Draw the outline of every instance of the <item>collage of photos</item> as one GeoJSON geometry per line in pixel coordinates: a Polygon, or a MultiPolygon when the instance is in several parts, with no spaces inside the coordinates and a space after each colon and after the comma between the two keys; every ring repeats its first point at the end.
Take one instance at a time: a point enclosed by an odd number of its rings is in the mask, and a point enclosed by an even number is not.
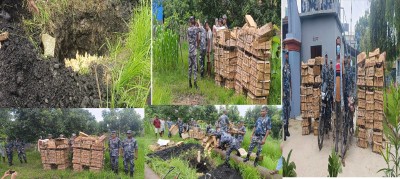
{"type": "Polygon", "coordinates": [[[400,17],[400,0],[148,0],[0,0],[0,179],[123,179],[127,178],[146,179],[278,179],[292,177],[308,178],[345,177],[400,177],[400,17]]]}

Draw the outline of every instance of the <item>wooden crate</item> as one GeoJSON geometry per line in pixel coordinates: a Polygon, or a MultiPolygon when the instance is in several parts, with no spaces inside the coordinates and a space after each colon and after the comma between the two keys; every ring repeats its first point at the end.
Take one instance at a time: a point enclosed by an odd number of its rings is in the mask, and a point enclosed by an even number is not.
{"type": "Polygon", "coordinates": [[[365,117],[365,111],[366,113],[365,109],[359,108],[357,114],[358,117],[365,117]]]}
{"type": "Polygon", "coordinates": [[[365,77],[363,76],[358,76],[357,81],[357,86],[365,86],[366,84],[365,77]]]}
{"type": "Polygon", "coordinates": [[[366,122],[364,117],[358,117],[356,121],[356,125],[359,126],[365,126],[365,122],[366,122]]]}
{"type": "Polygon", "coordinates": [[[366,97],[366,91],[362,89],[358,89],[357,95],[358,99],[365,99],[366,97]]]}
{"type": "Polygon", "coordinates": [[[321,96],[321,92],[320,88],[313,88],[313,96],[316,97],[321,96]]]}
{"type": "Polygon", "coordinates": [[[376,100],[374,104],[374,109],[377,111],[383,111],[384,107],[383,109],[383,102],[381,101],[376,100]]]}
{"type": "Polygon", "coordinates": [[[374,85],[372,86],[379,87],[383,87],[384,83],[384,78],[382,77],[374,77],[374,85]]]}
{"type": "Polygon", "coordinates": [[[365,139],[367,139],[367,136],[366,129],[362,128],[359,128],[358,134],[358,138],[365,139]]]}
{"type": "Polygon", "coordinates": [[[367,77],[371,77],[375,76],[375,67],[373,66],[369,67],[367,67],[366,70],[366,75],[367,77]]]}
{"type": "Polygon", "coordinates": [[[300,95],[305,95],[303,96],[307,95],[307,88],[303,86],[300,86],[300,95]]]}
{"type": "Polygon", "coordinates": [[[303,119],[301,123],[302,123],[302,127],[306,127],[311,125],[311,119],[307,118],[308,119],[303,119]]]}
{"type": "Polygon", "coordinates": [[[366,101],[365,109],[368,111],[374,111],[375,109],[374,101],[366,101]]]}
{"type": "Polygon", "coordinates": [[[306,126],[308,127],[302,127],[302,135],[309,135],[310,133],[310,126],[306,126]]]}
{"type": "Polygon", "coordinates": [[[357,70],[358,73],[356,74],[364,76],[366,71],[365,72],[365,68],[364,67],[360,67],[360,65],[357,70]]]}
{"type": "Polygon", "coordinates": [[[257,97],[253,94],[250,93],[252,92],[248,92],[247,94],[247,98],[253,103],[251,104],[257,104],[266,105],[267,103],[267,97],[257,97]]]}
{"type": "Polygon", "coordinates": [[[381,121],[374,121],[373,124],[373,129],[376,130],[383,131],[383,122],[381,121]]]}
{"type": "Polygon", "coordinates": [[[374,121],[383,121],[384,116],[382,111],[375,111],[374,114],[374,121]]]}
{"type": "Polygon", "coordinates": [[[363,99],[359,99],[358,102],[358,107],[362,109],[365,109],[366,105],[366,101],[363,99]]]}
{"type": "Polygon", "coordinates": [[[379,101],[383,101],[384,97],[383,96],[383,91],[379,90],[375,90],[374,95],[374,99],[379,101]]]}
{"type": "Polygon", "coordinates": [[[374,142],[373,142],[373,147],[372,151],[375,153],[376,153],[380,154],[383,148],[382,147],[382,143],[374,142]]]}
{"type": "Polygon", "coordinates": [[[365,77],[365,85],[371,87],[375,86],[374,85],[374,77],[365,77]]]}
{"type": "Polygon", "coordinates": [[[367,148],[368,147],[368,143],[365,139],[361,139],[359,138],[357,142],[357,146],[361,148],[367,148]]]}
{"type": "Polygon", "coordinates": [[[303,103],[306,103],[307,101],[307,96],[305,95],[300,95],[301,99],[302,104],[303,103]]]}
{"type": "Polygon", "coordinates": [[[374,100],[374,91],[369,91],[368,89],[365,93],[365,98],[367,102],[373,102],[374,100]]]}
{"type": "Polygon", "coordinates": [[[316,76],[321,75],[321,66],[319,65],[314,65],[313,68],[313,75],[316,76]]]}
{"type": "Polygon", "coordinates": [[[375,76],[378,77],[383,77],[384,75],[384,69],[382,65],[381,67],[377,68],[379,67],[375,68],[375,76]]]}
{"type": "Polygon", "coordinates": [[[375,142],[382,143],[383,139],[383,137],[382,132],[373,132],[373,142],[375,142]]]}
{"type": "Polygon", "coordinates": [[[366,111],[365,113],[365,117],[366,121],[371,121],[372,122],[374,118],[374,111],[366,111]]]}
{"type": "Polygon", "coordinates": [[[374,123],[369,121],[366,121],[366,123],[365,128],[368,129],[373,129],[373,127],[374,123]]]}

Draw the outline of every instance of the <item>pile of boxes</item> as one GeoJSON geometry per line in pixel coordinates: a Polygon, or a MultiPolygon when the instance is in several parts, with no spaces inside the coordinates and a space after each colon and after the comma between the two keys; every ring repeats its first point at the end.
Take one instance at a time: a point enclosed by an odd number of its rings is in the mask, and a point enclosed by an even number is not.
{"type": "Polygon", "coordinates": [[[368,148],[368,146],[371,142],[373,152],[379,153],[383,146],[383,120],[384,116],[383,111],[383,97],[384,75],[384,65],[386,53],[380,54],[379,49],[374,50],[376,51],[370,52],[368,56],[363,52],[357,56],[357,84],[358,110],[356,124],[358,128],[357,145],[362,148],[368,148]]]}

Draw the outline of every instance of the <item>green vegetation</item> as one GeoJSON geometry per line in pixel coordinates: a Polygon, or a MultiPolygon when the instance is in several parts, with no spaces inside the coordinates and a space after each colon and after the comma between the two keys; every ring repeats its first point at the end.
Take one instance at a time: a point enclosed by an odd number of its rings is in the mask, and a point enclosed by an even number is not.
{"type": "MultiPolygon", "coordinates": [[[[154,128],[151,122],[155,114],[157,114],[162,118],[170,117],[174,121],[180,116],[185,122],[193,116],[195,120],[200,119],[205,123],[214,123],[218,116],[220,115],[216,109],[216,106],[150,106],[145,109],[145,114],[146,118],[144,124],[144,128],[146,137],[146,147],[156,142],[157,140],[154,133],[154,128]]],[[[172,166],[177,167],[167,176],[171,177],[176,176],[180,171],[182,176],[186,176],[189,178],[197,178],[197,175],[193,175],[193,170],[195,173],[195,169],[187,167],[188,165],[187,161],[177,156],[177,157],[167,161],[156,159],[148,159],[150,167],[161,177],[165,175],[172,166]],[[187,166],[181,170],[180,166],[187,166]]],[[[262,151],[263,161],[259,162],[259,165],[271,170],[275,169],[278,161],[282,154],[280,147],[281,139],[275,138],[274,138],[272,133],[267,139],[262,151]]],[[[231,160],[230,162],[231,166],[239,170],[241,174],[245,179],[260,178],[260,175],[256,169],[252,166],[244,164],[237,164],[231,160]]],[[[246,120],[246,125],[254,125],[254,121],[247,121],[247,119],[252,120],[260,115],[261,106],[255,106],[254,108],[247,111],[244,120],[246,120]]],[[[244,118],[238,115],[237,106],[220,106],[228,109],[228,115],[229,117],[237,115],[233,121],[238,121],[244,118]]],[[[248,127],[242,144],[242,148],[248,150],[251,140],[252,127],[248,127]]],[[[212,166],[217,166],[223,163],[224,159],[216,153],[212,152],[211,159],[212,166]]],[[[269,113],[276,115],[280,114],[281,110],[271,107],[270,108],[269,113]]],[[[169,139],[176,142],[182,140],[178,134],[169,139]]],[[[200,143],[199,141],[192,139],[183,141],[186,143],[200,143]]],[[[152,151],[146,149],[146,155],[152,151]]],[[[166,135],[162,138],[167,138],[167,133],[166,135]]],[[[282,174],[282,170],[278,173],[282,174]]],[[[205,127],[201,125],[203,129],[205,127]]]]}
{"type": "Polygon", "coordinates": [[[339,155],[333,150],[332,150],[331,154],[328,159],[328,170],[329,174],[328,177],[338,177],[338,174],[342,172],[342,166],[339,155]]]}
{"type": "Polygon", "coordinates": [[[381,151],[381,154],[385,161],[387,165],[386,167],[379,170],[378,172],[384,172],[386,177],[400,177],[400,155],[399,157],[400,149],[400,125],[399,127],[400,121],[400,89],[392,85],[390,88],[386,89],[384,101],[385,101],[385,106],[384,110],[385,114],[384,123],[384,133],[388,140],[386,144],[385,150],[381,151]]]}
{"type": "Polygon", "coordinates": [[[297,175],[295,169],[296,171],[296,166],[294,162],[292,161],[290,161],[290,157],[293,150],[291,149],[289,153],[287,159],[283,158],[283,177],[296,177],[297,175]]]}

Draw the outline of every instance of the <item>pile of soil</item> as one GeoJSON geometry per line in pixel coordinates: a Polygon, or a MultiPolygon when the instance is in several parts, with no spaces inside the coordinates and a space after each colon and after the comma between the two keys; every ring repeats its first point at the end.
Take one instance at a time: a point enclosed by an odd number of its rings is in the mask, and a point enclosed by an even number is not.
{"type": "Polygon", "coordinates": [[[156,157],[160,158],[164,160],[168,160],[174,157],[180,156],[182,154],[188,151],[196,149],[197,150],[203,151],[204,148],[199,144],[189,143],[187,144],[183,144],[179,146],[172,147],[162,150],[152,153],[151,153],[147,155],[151,158],[156,157]]]}
{"type": "MultiPolygon", "coordinates": [[[[105,33],[126,25],[126,23],[121,23],[126,19],[131,17],[132,6],[128,6],[118,14],[109,11],[105,11],[102,16],[96,16],[96,11],[82,12],[79,16],[79,21],[72,17],[77,14],[72,13],[68,16],[66,16],[55,25],[55,33],[53,35],[57,38],[56,53],[56,58],[44,59],[41,56],[41,49],[36,48],[31,42],[23,29],[21,19],[24,18],[31,18],[29,13],[23,5],[23,0],[4,0],[4,8],[13,18],[9,21],[0,18],[0,32],[8,31],[10,35],[8,40],[3,42],[0,51],[0,107],[25,107],[30,108],[53,107],[99,107],[107,98],[107,86],[105,85],[103,77],[104,71],[102,66],[97,66],[92,68],[92,73],[87,75],[80,75],[70,69],[64,67],[64,57],[68,57],[76,54],[76,50],[83,52],[89,52],[93,54],[100,54],[105,53],[105,50],[97,50],[106,42],[105,38],[111,34],[105,33]],[[99,23],[94,23],[98,18],[104,18],[99,23]],[[105,28],[107,25],[116,26],[110,29],[105,28]],[[103,15],[108,13],[112,18],[107,18],[103,15]],[[96,68],[98,80],[94,74],[94,69],[96,68]],[[89,29],[106,29],[104,30],[97,30],[89,31],[89,29]],[[72,28],[79,27],[75,24],[81,24],[80,28],[72,28]],[[95,34],[97,33],[103,33],[103,35],[95,34]],[[120,26],[115,25],[120,22],[120,26]],[[98,85],[96,81],[100,81],[98,85]],[[90,28],[94,26],[97,28],[90,28]]],[[[104,1],[103,5],[108,7],[110,1],[104,1]]],[[[33,39],[39,39],[37,36],[33,39]]]]}
{"type": "Polygon", "coordinates": [[[209,172],[208,172],[211,176],[207,176],[205,175],[198,178],[200,179],[210,178],[221,179],[242,179],[242,177],[239,171],[230,167],[231,166],[225,165],[224,164],[219,166],[213,170],[209,172]]]}

